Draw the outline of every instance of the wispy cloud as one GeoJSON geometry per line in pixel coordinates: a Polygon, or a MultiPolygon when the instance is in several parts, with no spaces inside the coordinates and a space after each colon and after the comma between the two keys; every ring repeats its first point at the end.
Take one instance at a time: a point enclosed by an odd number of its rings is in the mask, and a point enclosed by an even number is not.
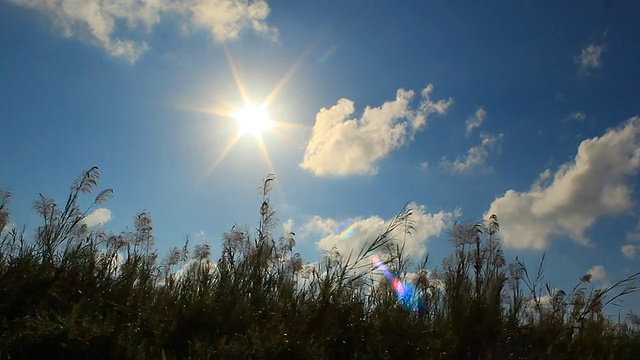
{"type": "Polygon", "coordinates": [[[580,122],[585,120],[586,118],[586,114],[583,112],[577,111],[570,114],[565,118],[564,117],[563,121],[569,121],[574,120],[580,122]]]}
{"type": "Polygon", "coordinates": [[[130,0],[85,0],[81,1],[71,0],[44,1],[40,0],[8,0],[15,4],[33,9],[49,17],[63,36],[77,38],[103,48],[110,55],[123,58],[133,63],[150,47],[145,40],[132,40],[146,34],[167,15],[182,22],[183,28],[202,28],[208,30],[216,41],[225,41],[237,38],[240,31],[246,27],[273,39],[277,39],[278,30],[265,23],[271,9],[265,0],[250,1],[246,0],[186,0],[182,1],[164,0],[148,0],[144,1],[130,0]],[[144,31],[135,32],[141,27],[144,31]]]}
{"type": "Polygon", "coordinates": [[[624,256],[631,259],[635,258],[636,254],[640,251],[640,245],[637,243],[640,243],[640,218],[634,228],[626,233],[626,238],[627,242],[636,243],[634,244],[626,244],[621,247],[621,251],[624,256]]]}
{"type": "Polygon", "coordinates": [[[632,231],[627,232],[626,237],[627,241],[632,242],[640,242],[640,218],[632,231]]]}
{"type": "MultiPolygon", "coordinates": [[[[355,255],[367,241],[371,241],[378,235],[384,232],[391,220],[376,216],[364,218],[359,217],[348,221],[341,221],[336,219],[314,216],[303,226],[304,232],[308,234],[316,234],[321,237],[316,243],[318,248],[324,250],[331,250],[335,249],[347,257],[352,251],[355,255]]],[[[460,210],[449,212],[442,211],[435,213],[428,213],[425,206],[412,202],[407,207],[413,210],[414,231],[406,237],[405,251],[420,259],[426,252],[426,244],[431,237],[440,235],[451,222],[461,214],[460,210]]],[[[403,229],[399,228],[392,234],[398,242],[404,241],[403,229]]]]}
{"type": "Polygon", "coordinates": [[[112,216],[110,210],[106,208],[97,208],[83,219],[84,224],[90,227],[94,226],[103,225],[110,221],[112,216]]]}
{"type": "Polygon", "coordinates": [[[344,98],[340,99],[337,103],[329,108],[323,108],[317,113],[311,137],[308,142],[301,167],[310,171],[318,176],[337,176],[375,174],[378,170],[375,164],[393,150],[404,145],[412,140],[414,134],[425,126],[428,115],[432,113],[445,114],[448,108],[453,102],[452,98],[433,101],[430,96],[434,86],[430,85],[421,91],[421,100],[417,107],[412,106],[414,91],[401,89],[397,91],[395,100],[388,101],[378,107],[366,107],[360,118],[351,118],[355,111],[354,101],[344,98]]]}
{"type": "Polygon", "coordinates": [[[579,67],[579,70],[584,73],[589,73],[591,70],[596,69],[601,67],[603,63],[602,59],[602,55],[605,50],[605,45],[597,45],[593,43],[587,45],[583,47],[579,56],[574,57],[574,60],[579,67]]]}
{"type": "Polygon", "coordinates": [[[461,173],[468,172],[475,168],[479,167],[485,164],[486,160],[491,152],[498,150],[501,142],[503,141],[504,137],[502,133],[495,135],[484,133],[480,133],[481,143],[470,148],[464,156],[458,156],[455,161],[451,162],[447,157],[443,157],[439,166],[443,169],[457,173],[461,173]]]}
{"type": "Polygon", "coordinates": [[[466,137],[470,136],[474,129],[479,127],[484,121],[486,115],[486,111],[482,108],[478,108],[473,116],[466,120],[465,125],[466,123],[466,137]]]}
{"type": "Polygon", "coordinates": [[[634,259],[638,251],[640,251],[640,245],[626,244],[621,247],[621,253],[626,257],[630,259],[634,259]]]}
{"type": "Polygon", "coordinates": [[[196,242],[200,243],[204,243],[208,242],[208,240],[207,236],[203,230],[199,230],[195,235],[195,238],[196,242]]]}
{"type": "Polygon", "coordinates": [[[589,228],[602,216],[624,213],[633,205],[631,198],[632,188],[631,179],[637,174],[640,167],[640,117],[636,116],[628,120],[616,128],[610,129],[602,136],[584,140],[579,146],[574,160],[561,165],[554,174],[549,170],[544,171],[534,183],[529,191],[523,192],[509,190],[501,197],[495,199],[486,214],[497,214],[501,221],[501,232],[506,245],[517,248],[545,249],[553,235],[566,236],[584,245],[591,245],[590,241],[583,232],[589,228]]]}

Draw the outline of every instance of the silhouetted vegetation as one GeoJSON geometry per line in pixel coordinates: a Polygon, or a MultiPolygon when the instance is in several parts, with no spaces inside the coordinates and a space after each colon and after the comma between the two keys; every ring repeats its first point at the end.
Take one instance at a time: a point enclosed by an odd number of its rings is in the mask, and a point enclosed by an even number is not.
{"type": "Polygon", "coordinates": [[[86,226],[84,219],[91,209],[111,196],[111,190],[101,190],[89,208],[81,210],[77,198],[94,191],[98,185],[99,171],[93,167],[73,182],[69,196],[63,206],[43,195],[33,204],[43,223],[28,240],[24,230],[8,229],[10,192],[0,191],[0,359],[42,358],[177,359],[352,359],[632,359],[640,352],[638,318],[632,315],[627,323],[610,322],[603,314],[603,307],[634,291],[637,273],[605,289],[588,289],[589,275],[582,276],[570,292],[555,289],[543,281],[542,263],[533,273],[519,261],[507,262],[501,248],[497,216],[476,224],[455,224],[451,230],[452,254],[434,271],[426,258],[414,269],[410,269],[401,241],[391,235],[412,230],[411,210],[403,210],[376,239],[371,239],[358,254],[327,253],[318,263],[305,264],[295,249],[294,233],[274,238],[275,214],[269,198],[270,176],[263,183],[258,228],[253,232],[234,227],[222,236],[221,256],[213,262],[209,244],[175,247],[162,257],[155,251],[152,219],[146,212],[136,215],[132,230],[113,235],[86,226]],[[400,304],[389,282],[370,265],[369,256],[376,253],[397,276],[413,283],[421,305],[415,312],[400,304]]]}

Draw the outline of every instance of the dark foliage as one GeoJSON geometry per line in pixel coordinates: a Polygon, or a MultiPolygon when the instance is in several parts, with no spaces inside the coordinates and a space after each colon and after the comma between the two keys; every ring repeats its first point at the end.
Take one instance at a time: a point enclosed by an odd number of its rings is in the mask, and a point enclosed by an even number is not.
{"type": "Polygon", "coordinates": [[[75,180],[64,206],[42,195],[33,206],[43,219],[32,240],[25,238],[25,230],[8,229],[10,193],[0,189],[0,359],[47,358],[138,359],[475,359],[633,359],[640,351],[637,315],[629,315],[629,323],[612,323],[603,316],[603,307],[634,291],[638,273],[607,288],[587,291],[588,276],[583,276],[570,294],[543,283],[542,261],[536,274],[529,273],[521,261],[507,262],[502,253],[497,216],[476,224],[455,224],[451,231],[452,253],[437,271],[427,269],[427,258],[408,276],[408,261],[403,257],[402,234],[412,232],[411,210],[402,211],[389,225],[386,231],[366,244],[357,255],[329,252],[318,264],[304,264],[299,254],[294,252],[295,234],[291,233],[276,239],[271,233],[275,225],[275,214],[268,196],[272,175],[263,182],[258,228],[254,233],[234,227],[222,236],[221,258],[212,262],[210,244],[197,244],[190,252],[189,241],[160,258],[154,246],[153,224],[150,215],[144,212],[134,217],[133,231],[110,235],[86,226],[85,219],[90,210],[113,193],[109,189],[101,191],[89,208],[81,211],[77,197],[98,187],[98,169],[94,167],[75,180]],[[423,306],[419,311],[409,311],[397,301],[390,283],[376,273],[368,259],[373,253],[379,255],[388,267],[405,279],[410,276],[423,306]]]}

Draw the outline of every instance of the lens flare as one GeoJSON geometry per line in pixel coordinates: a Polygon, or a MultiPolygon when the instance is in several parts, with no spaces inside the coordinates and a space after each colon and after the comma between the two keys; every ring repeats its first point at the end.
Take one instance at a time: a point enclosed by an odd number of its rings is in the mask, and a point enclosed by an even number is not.
{"type": "Polygon", "coordinates": [[[385,266],[377,255],[372,255],[370,259],[373,265],[382,272],[391,283],[397,299],[404,307],[411,311],[416,311],[420,313],[424,312],[424,302],[420,295],[416,290],[415,285],[411,283],[404,282],[398,278],[385,266]]]}
{"type": "Polygon", "coordinates": [[[340,237],[343,239],[346,239],[352,236],[355,231],[355,224],[353,223],[349,224],[343,224],[344,228],[342,229],[340,233],[340,237]]]}

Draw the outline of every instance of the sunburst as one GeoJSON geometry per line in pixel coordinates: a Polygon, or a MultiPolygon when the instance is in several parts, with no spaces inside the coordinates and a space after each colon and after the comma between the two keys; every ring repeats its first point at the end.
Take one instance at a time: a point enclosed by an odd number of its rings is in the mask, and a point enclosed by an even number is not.
{"type": "Polygon", "coordinates": [[[228,154],[239,142],[245,135],[252,135],[264,160],[272,173],[276,172],[268,152],[265,140],[266,134],[285,137],[279,130],[295,127],[301,127],[301,125],[275,120],[270,117],[268,109],[274,99],[299,68],[303,61],[304,55],[296,62],[269,93],[262,102],[256,102],[250,97],[245,84],[242,80],[236,65],[229,51],[225,48],[225,54],[232,74],[242,101],[240,105],[228,104],[222,108],[213,109],[207,108],[199,108],[189,107],[189,109],[217,115],[224,119],[229,119],[235,122],[239,128],[229,139],[222,150],[211,164],[204,175],[208,177],[220,163],[222,163],[228,154]]]}
{"type": "Polygon", "coordinates": [[[250,102],[246,102],[243,107],[235,111],[230,115],[237,120],[240,134],[242,135],[247,134],[251,134],[259,138],[263,132],[273,127],[274,123],[269,117],[266,107],[265,105],[257,106],[250,102]]]}

